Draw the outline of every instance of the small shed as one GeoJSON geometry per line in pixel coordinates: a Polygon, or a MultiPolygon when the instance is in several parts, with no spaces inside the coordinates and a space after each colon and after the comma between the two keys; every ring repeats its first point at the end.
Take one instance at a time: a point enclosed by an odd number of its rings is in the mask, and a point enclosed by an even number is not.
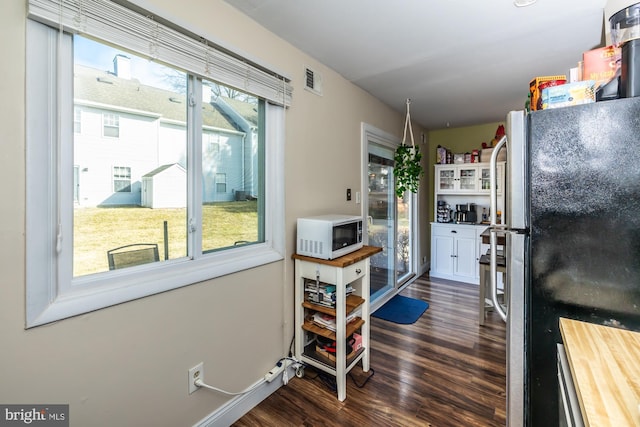
{"type": "Polygon", "coordinates": [[[186,170],[177,163],[174,163],[161,166],[142,176],[141,203],[142,207],[155,208],[186,208],[187,182],[186,170]]]}

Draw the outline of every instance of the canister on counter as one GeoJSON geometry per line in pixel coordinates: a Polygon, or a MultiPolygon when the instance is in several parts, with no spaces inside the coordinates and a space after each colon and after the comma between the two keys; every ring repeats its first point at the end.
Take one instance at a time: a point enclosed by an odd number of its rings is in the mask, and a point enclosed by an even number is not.
{"type": "Polygon", "coordinates": [[[477,149],[473,149],[475,150],[472,150],[471,158],[471,162],[473,163],[477,163],[480,161],[480,157],[479,150],[477,149]]]}

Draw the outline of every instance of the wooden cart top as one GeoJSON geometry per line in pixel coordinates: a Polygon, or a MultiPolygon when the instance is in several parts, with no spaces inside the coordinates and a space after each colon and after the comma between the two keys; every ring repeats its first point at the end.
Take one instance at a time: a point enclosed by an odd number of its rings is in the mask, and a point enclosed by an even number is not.
{"type": "Polygon", "coordinates": [[[341,268],[354,264],[375,254],[382,251],[382,247],[366,246],[365,244],[362,248],[338,258],[331,260],[316,258],[297,254],[293,254],[291,258],[300,260],[333,266],[341,268]]]}

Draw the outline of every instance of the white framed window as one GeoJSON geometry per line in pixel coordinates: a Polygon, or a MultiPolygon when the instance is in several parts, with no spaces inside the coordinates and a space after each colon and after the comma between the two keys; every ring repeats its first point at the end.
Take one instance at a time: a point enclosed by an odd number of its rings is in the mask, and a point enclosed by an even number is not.
{"type": "Polygon", "coordinates": [[[217,173],[215,178],[216,190],[217,193],[226,193],[227,191],[227,184],[226,179],[227,181],[226,173],[217,173]]]}
{"type": "Polygon", "coordinates": [[[120,122],[118,114],[110,113],[102,113],[103,123],[103,136],[113,138],[119,138],[120,132],[120,122]]]}
{"type": "Polygon", "coordinates": [[[220,135],[211,131],[203,132],[203,147],[208,147],[208,151],[209,155],[213,156],[217,156],[220,151],[220,135]]]}
{"type": "MultiPolygon", "coordinates": [[[[178,71],[190,68],[174,58],[162,65],[167,86],[139,81],[136,98],[120,92],[128,87],[126,79],[136,77],[136,61],[157,64],[131,50],[127,39],[118,39],[127,46],[118,47],[113,41],[59,32],[59,27],[31,19],[27,23],[27,98],[38,102],[27,102],[27,116],[47,125],[27,126],[27,327],[32,327],[183,286],[189,285],[282,259],[284,244],[284,178],[279,164],[283,163],[284,109],[265,98],[244,91],[242,100],[219,97],[207,102],[202,86],[225,85],[194,71],[178,71]],[[104,97],[94,100],[91,88],[83,85],[92,80],[90,68],[81,56],[107,47],[133,62],[117,66],[128,75],[109,74],[111,85],[103,85],[104,97]],[[237,203],[219,199],[217,178],[223,173],[225,186],[231,185],[246,194],[246,209],[251,220],[230,231],[221,227],[218,203],[237,203]],[[117,134],[123,144],[112,144],[74,131],[79,104],[88,135],[91,126],[120,127],[125,111],[130,135],[117,134]],[[216,128],[215,141],[225,141],[224,153],[211,158],[209,141],[202,135],[216,128]],[[125,250],[138,251],[130,256],[139,260],[117,269],[117,260],[125,250]],[[153,235],[167,235],[168,242],[141,232],[152,223],[153,235]],[[82,175],[82,197],[70,190],[82,175]],[[236,122],[226,126],[219,121],[211,119],[216,114],[236,122]],[[82,243],[87,240],[108,242],[97,248],[82,243]],[[241,154],[243,149],[256,155],[250,159],[241,154]],[[140,104],[131,104],[131,99],[140,99],[140,104]],[[238,240],[251,244],[235,246],[238,240]]],[[[57,0],[29,0],[31,14],[38,14],[39,3],[55,3],[56,16],[60,16],[57,0]]],[[[291,94],[285,80],[280,89],[291,94]]],[[[134,46],[139,40],[129,35],[134,46]]]]}
{"type": "Polygon", "coordinates": [[[122,192],[131,193],[131,168],[123,166],[113,166],[113,192],[122,192]]]}

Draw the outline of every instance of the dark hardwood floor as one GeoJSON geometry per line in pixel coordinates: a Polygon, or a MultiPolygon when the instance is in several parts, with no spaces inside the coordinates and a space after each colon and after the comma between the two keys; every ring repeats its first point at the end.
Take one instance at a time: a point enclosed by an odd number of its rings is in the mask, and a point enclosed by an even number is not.
{"type": "Polygon", "coordinates": [[[505,426],[505,325],[494,312],[488,314],[485,326],[479,326],[477,310],[478,286],[430,278],[423,276],[402,291],[403,295],[428,301],[431,307],[413,325],[401,325],[371,317],[371,370],[365,374],[359,365],[352,370],[347,382],[347,399],[343,402],[339,402],[330,382],[311,368],[306,368],[304,378],[294,378],[235,423],[235,427],[250,426],[430,426],[436,427],[457,426],[505,426]]]}

